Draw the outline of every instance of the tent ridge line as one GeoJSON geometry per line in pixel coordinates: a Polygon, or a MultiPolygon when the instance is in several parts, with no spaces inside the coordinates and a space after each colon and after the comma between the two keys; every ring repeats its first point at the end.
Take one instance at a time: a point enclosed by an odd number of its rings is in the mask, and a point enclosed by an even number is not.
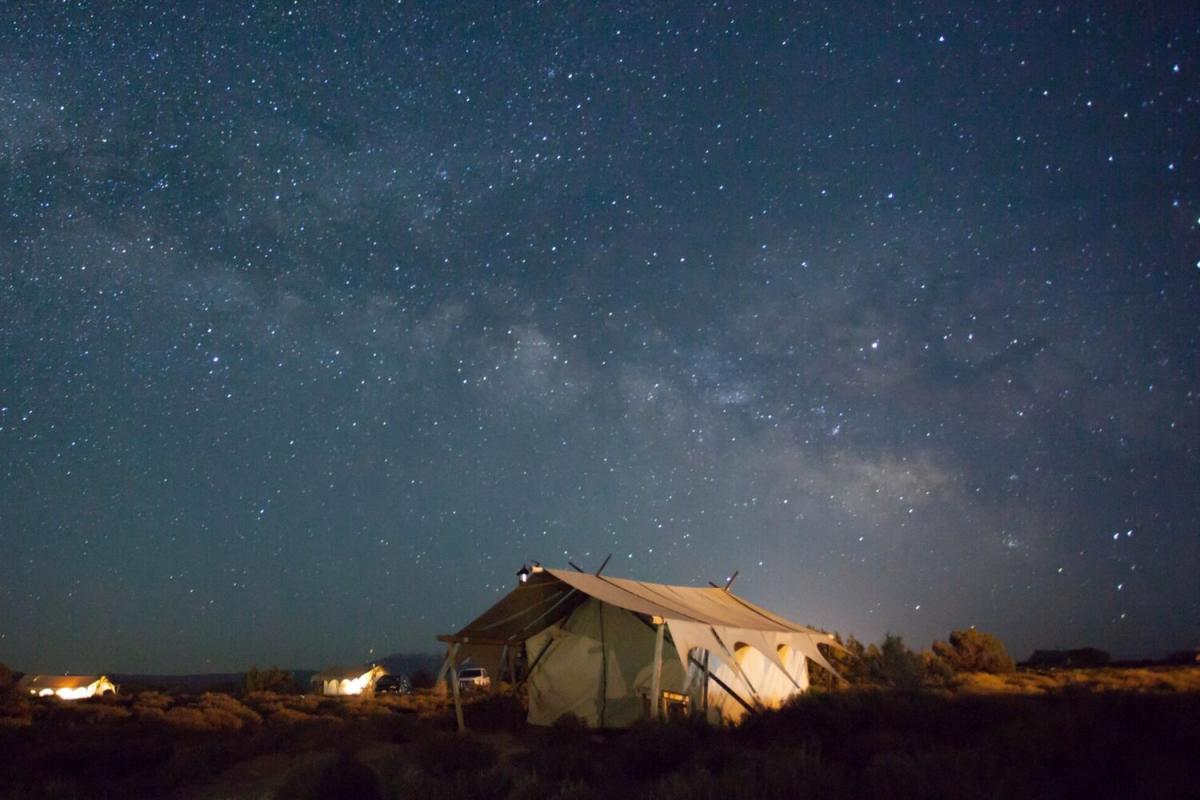
{"type": "MultiPolygon", "coordinates": [[[[758,616],[771,622],[775,625],[779,625],[778,620],[774,620],[765,614],[753,604],[744,600],[737,595],[731,592],[724,592],[735,600],[745,608],[758,616]]],[[[778,617],[788,623],[788,626],[792,629],[791,632],[802,633],[810,633],[811,630],[797,624],[792,621],[782,617],[778,617]]]]}
{"type": "MultiPolygon", "coordinates": [[[[764,619],[771,625],[767,628],[752,628],[737,621],[723,621],[718,624],[727,627],[739,627],[760,630],[769,630],[773,632],[795,632],[795,625],[789,620],[782,618],[787,625],[783,624],[758,610],[746,601],[729,591],[713,586],[721,595],[730,597],[737,601],[739,605],[759,618],[764,619]]],[[[651,588],[659,584],[647,584],[641,581],[636,582],[649,592],[662,596],[656,589],[651,588]]],[[[707,603],[711,604],[715,602],[707,592],[701,591],[697,593],[707,603]]],[[[692,619],[703,624],[714,624],[709,620],[704,620],[692,619]]],[[[677,588],[690,590],[694,587],[680,587],[664,586],[668,589],[677,588]]]]}
{"type": "Polygon", "coordinates": [[[549,600],[553,600],[557,601],[562,599],[562,592],[555,592],[557,593],[547,595],[541,598],[536,602],[513,614],[480,628],[481,631],[487,631],[536,611],[538,607],[549,600]]]}
{"type": "MultiPolygon", "coordinates": [[[[594,576],[609,585],[635,598],[645,600],[627,588],[613,582],[601,575],[594,576]]],[[[699,620],[686,615],[672,617],[685,621],[688,621],[703,624],[703,620],[699,620]]],[[[635,581],[639,585],[643,584],[639,581],[635,581]]],[[[670,610],[674,612],[674,609],[668,609],[670,610]]]]}
{"type": "MultiPolygon", "coordinates": [[[[644,581],[635,581],[639,586],[646,591],[659,597],[665,597],[655,589],[654,589],[644,581]]],[[[681,620],[694,622],[704,624],[704,620],[697,619],[689,615],[685,618],[680,616],[681,620]]],[[[672,598],[667,597],[665,605],[671,605],[672,598]]]]}
{"type": "MultiPolygon", "coordinates": [[[[752,607],[748,607],[746,602],[732,593],[719,587],[713,586],[717,589],[725,596],[729,596],[738,601],[740,605],[771,623],[773,627],[772,629],[780,627],[779,623],[760,613],[755,611],[752,607]]],[[[734,622],[721,622],[722,625],[728,627],[747,627],[734,622]]],[[[638,583],[651,592],[656,591],[647,587],[645,583],[639,581],[638,583]]],[[[709,602],[713,602],[704,594],[699,595],[704,598],[709,602]]],[[[708,623],[704,620],[693,620],[702,623],[708,623]]],[[[679,587],[689,589],[693,587],[679,587]]],[[[673,588],[668,586],[667,588],[673,588]]]]}
{"type": "Polygon", "coordinates": [[[515,638],[552,613],[561,605],[567,601],[577,590],[573,586],[561,597],[549,608],[533,620],[525,625],[518,631],[509,636],[510,640],[515,638]]]}

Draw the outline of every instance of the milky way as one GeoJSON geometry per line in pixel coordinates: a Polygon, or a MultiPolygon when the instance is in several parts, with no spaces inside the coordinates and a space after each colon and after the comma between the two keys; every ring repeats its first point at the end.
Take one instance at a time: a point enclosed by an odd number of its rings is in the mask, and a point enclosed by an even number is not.
{"type": "Polygon", "coordinates": [[[1019,659],[1035,647],[1100,646],[1118,655],[1161,655],[1200,639],[1200,181],[1200,18],[1190,9],[1027,6],[1018,11],[864,6],[852,13],[801,4],[585,3],[462,4],[433,2],[354,11],[323,5],[168,3],[122,13],[87,4],[7,3],[0,15],[0,659],[21,670],[202,671],[270,664],[309,668],[396,651],[426,651],[509,588],[522,562],[595,567],[611,552],[610,574],[701,586],[739,570],[738,591],[799,621],[873,640],[892,630],[917,647],[971,624],[1001,635],[1019,659]]]}

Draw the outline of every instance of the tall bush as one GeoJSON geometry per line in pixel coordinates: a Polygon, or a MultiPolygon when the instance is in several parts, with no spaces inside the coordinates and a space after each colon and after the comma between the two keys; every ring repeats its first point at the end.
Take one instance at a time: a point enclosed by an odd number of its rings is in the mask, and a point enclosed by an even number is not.
{"type": "Polygon", "coordinates": [[[932,646],[934,654],[956,672],[982,672],[1000,674],[1013,672],[1016,668],[1013,660],[1008,654],[1003,643],[996,636],[971,628],[951,632],[949,642],[935,641],[932,646]]]}
{"type": "Polygon", "coordinates": [[[245,682],[246,693],[261,691],[267,691],[279,694],[295,694],[299,692],[299,687],[291,673],[273,666],[261,671],[256,666],[252,666],[246,675],[245,682]]]}

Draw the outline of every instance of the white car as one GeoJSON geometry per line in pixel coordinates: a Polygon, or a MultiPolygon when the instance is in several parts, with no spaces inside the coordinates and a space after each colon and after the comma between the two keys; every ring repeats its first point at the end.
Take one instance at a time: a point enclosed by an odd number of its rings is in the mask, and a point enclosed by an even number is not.
{"type": "Polygon", "coordinates": [[[460,689],[468,691],[486,689],[491,686],[491,679],[486,669],[479,667],[467,667],[458,671],[458,680],[460,689]]]}

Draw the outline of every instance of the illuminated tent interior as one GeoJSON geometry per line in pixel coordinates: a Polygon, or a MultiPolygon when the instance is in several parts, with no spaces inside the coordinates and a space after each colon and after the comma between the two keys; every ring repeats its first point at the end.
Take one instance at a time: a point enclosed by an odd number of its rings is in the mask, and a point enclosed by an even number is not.
{"type": "Polygon", "coordinates": [[[649,717],[701,714],[711,721],[739,720],[746,712],[777,705],[808,688],[808,659],[836,674],[816,645],[838,646],[831,636],[789,621],[722,588],[673,586],[535,566],[528,579],[456,634],[438,637],[450,647],[439,679],[448,672],[457,695],[457,669],[467,660],[528,690],[530,724],[549,725],[565,714],[573,714],[594,728],[620,728],[649,717]]]}
{"type": "Polygon", "coordinates": [[[55,696],[64,700],[76,700],[117,692],[117,687],[105,676],[90,676],[26,675],[18,684],[20,690],[31,695],[41,697],[55,696]]]}
{"type": "Polygon", "coordinates": [[[331,696],[340,696],[372,694],[377,680],[387,673],[382,667],[375,665],[357,665],[353,666],[337,666],[329,667],[313,675],[310,682],[313,693],[331,696]]]}

